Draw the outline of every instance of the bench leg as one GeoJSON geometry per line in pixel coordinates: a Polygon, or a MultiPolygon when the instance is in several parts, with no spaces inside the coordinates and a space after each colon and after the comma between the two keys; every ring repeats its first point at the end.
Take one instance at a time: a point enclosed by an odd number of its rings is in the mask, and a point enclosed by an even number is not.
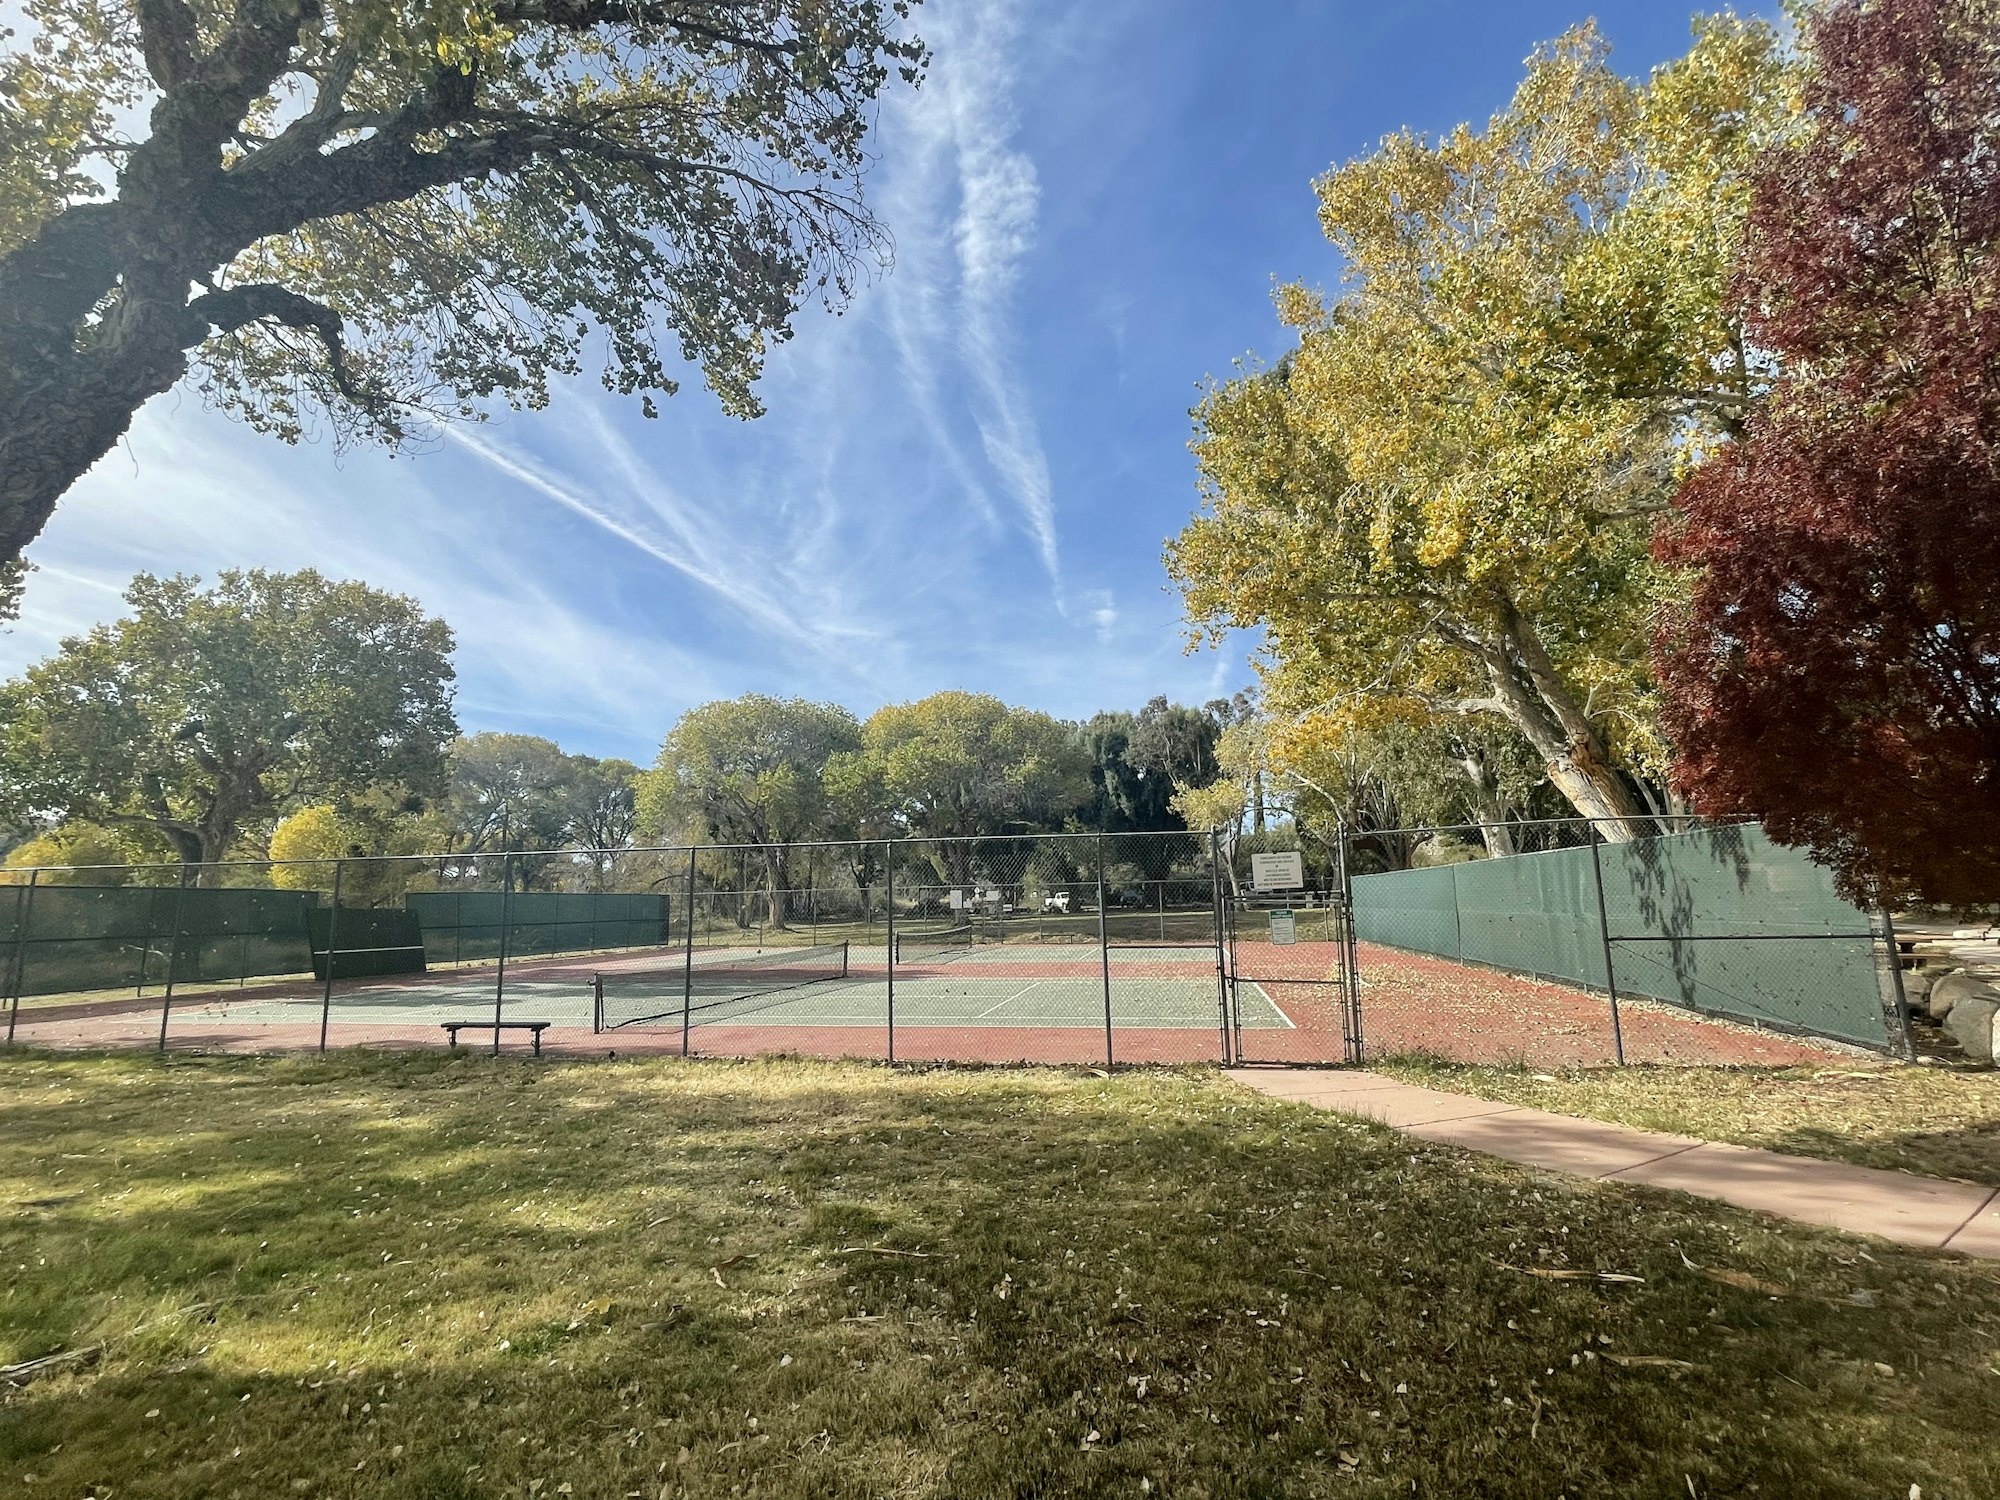
{"type": "Polygon", "coordinates": [[[538,1030],[532,1033],[533,1049],[534,1055],[538,1057],[541,1055],[541,1049],[542,1033],[538,1030]]]}

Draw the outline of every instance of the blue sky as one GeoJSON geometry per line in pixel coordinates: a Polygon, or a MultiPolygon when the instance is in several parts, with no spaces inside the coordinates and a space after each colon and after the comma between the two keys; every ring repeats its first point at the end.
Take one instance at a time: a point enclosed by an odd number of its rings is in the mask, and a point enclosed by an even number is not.
{"type": "Polygon", "coordinates": [[[747,425],[724,416],[694,377],[653,422],[585,377],[542,413],[502,414],[407,457],[275,444],[172,392],[142,411],[127,441],[77,486],[28,556],[37,564],[21,622],[0,638],[0,674],[49,654],[60,637],[114,616],[132,572],[311,567],[412,594],[456,628],[462,726],[549,735],[569,749],[650,761],[667,726],[691,704],[752,690],[840,701],[859,713],[949,687],[974,689],[1070,718],[1164,694],[1196,702],[1248,683],[1249,638],[1191,655],[1159,554],[1196,505],[1187,413],[1205,377],[1283,347],[1269,300],[1274,279],[1332,283],[1338,270],[1316,226],[1310,179],[1400,126],[1435,132],[1504,104],[1533,44],[1594,13],[1632,74],[1685,50],[1691,11],[1673,0],[1621,0],[1589,9],[1559,0],[1249,0],[1225,6],[1182,0],[934,0],[918,16],[937,57],[927,86],[884,103],[869,193],[897,243],[897,264],[838,319],[809,312],[763,382],[768,415],[747,425]]]}

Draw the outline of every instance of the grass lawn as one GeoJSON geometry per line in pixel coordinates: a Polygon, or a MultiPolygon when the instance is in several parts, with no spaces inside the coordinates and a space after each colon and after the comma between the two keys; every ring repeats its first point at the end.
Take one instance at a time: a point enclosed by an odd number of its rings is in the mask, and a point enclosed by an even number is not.
{"type": "Polygon", "coordinates": [[[0,1395],[0,1495],[155,1497],[1166,1496],[1524,1495],[1986,1497],[2000,1488],[2000,1266],[1897,1249],[1623,1186],[1550,1178],[1241,1090],[1212,1072],[905,1071],[821,1063],[534,1063],[432,1053],[300,1059],[13,1056],[0,1062],[0,1364],[101,1345],[100,1353],[0,1395]]]}
{"type": "Polygon", "coordinates": [[[1370,1063],[1371,1069],[1410,1083],[1511,1103],[1702,1138],[1992,1185],[2000,1184],[2000,1073],[1871,1063],[1774,1069],[1658,1066],[1551,1070],[1520,1066],[1471,1066],[1403,1056],[1370,1063]]]}

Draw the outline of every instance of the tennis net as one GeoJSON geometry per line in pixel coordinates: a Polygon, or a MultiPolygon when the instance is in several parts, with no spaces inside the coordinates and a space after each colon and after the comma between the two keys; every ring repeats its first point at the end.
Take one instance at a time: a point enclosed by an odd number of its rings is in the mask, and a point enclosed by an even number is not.
{"type": "Polygon", "coordinates": [[[840,979],[848,976],[848,944],[844,943],[771,951],[706,963],[641,970],[601,971],[592,977],[597,1030],[686,1018],[691,1025],[714,1024],[783,1004],[788,993],[805,986],[840,979]]]}
{"type": "Polygon", "coordinates": [[[896,937],[895,962],[899,967],[946,962],[965,954],[974,946],[974,930],[970,925],[942,932],[900,933],[896,937]]]}

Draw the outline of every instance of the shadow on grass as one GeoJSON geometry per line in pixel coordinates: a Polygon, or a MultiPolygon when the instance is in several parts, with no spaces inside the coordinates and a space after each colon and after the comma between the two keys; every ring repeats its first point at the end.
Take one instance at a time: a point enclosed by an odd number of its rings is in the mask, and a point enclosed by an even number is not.
{"type": "Polygon", "coordinates": [[[1767,1493],[1992,1492],[1994,1376],[1971,1323],[2000,1326],[2000,1271],[1871,1246],[1627,1188],[1552,1181],[1241,1092],[1201,1073],[899,1072],[837,1064],[532,1064],[424,1054],[320,1061],[15,1058],[0,1064],[0,1252],[13,1280],[0,1303],[0,1361],[104,1340],[102,1365],[7,1394],[0,1406],[0,1482],[29,1494],[490,1496],[495,1495],[954,1495],[1313,1494],[1356,1480],[1387,1493],[1634,1494],[1762,1488],[1767,1493]],[[1527,1269],[1616,1270],[1639,1283],[1551,1280],[1527,1269]],[[1737,1271],[1784,1296],[1720,1282],[1691,1267],[1737,1271]]]}

